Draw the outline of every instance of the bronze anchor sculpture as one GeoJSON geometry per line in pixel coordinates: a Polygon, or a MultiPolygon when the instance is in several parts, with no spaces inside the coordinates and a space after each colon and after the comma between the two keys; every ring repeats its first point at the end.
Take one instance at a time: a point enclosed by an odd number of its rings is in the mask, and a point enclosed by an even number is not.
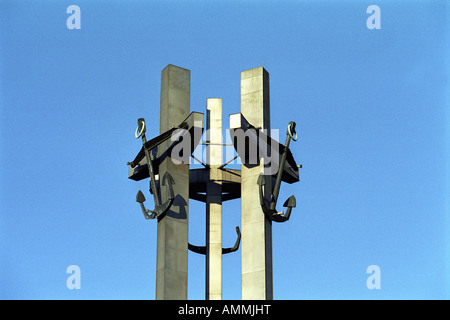
{"type": "MultiPolygon", "coordinates": [[[[167,171],[164,175],[161,184],[163,186],[167,186],[167,201],[161,204],[159,191],[156,184],[156,180],[153,165],[150,156],[149,149],[147,146],[147,141],[145,135],[146,130],[145,125],[145,120],[142,118],[138,118],[138,126],[135,133],[136,138],[142,137],[143,147],[145,154],[150,180],[150,191],[153,195],[155,204],[155,210],[150,210],[146,209],[143,203],[146,199],[142,192],[139,190],[136,196],[136,200],[140,205],[145,218],[146,219],[156,219],[154,218],[162,219],[172,205],[174,200],[174,193],[172,185],[176,183],[175,182],[171,175],[167,171]],[[147,214],[151,212],[151,215],[147,214]]],[[[160,139],[159,144],[166,140],[170,135],[166,135],[160,139]]],[[[131,163],[131,167],[135,166],[134,161],[131,163]]]]}
{"type": "Polygon", "coordinates": [[[293,195],[284,202],[283,206],[287,208],[286,212],[276,210],[276,206],[279,193],[281,185],[283,170],[286,160],[289,148],[290,141],[291,139],[295,141],[297,140],[297,134],[295,130],[296,122],[290,121],[287,130],[287,136],[277,174],[275,185],[272,192],[270,202],[265,199],[263,188],[266,183],[266,179],[272,179],[262,174],[258,178],[257,182],[259,186],[260,205],[267,218],[272,221],[279,222],[284,222],[289,220],[292,208],[296,207],[296,199],[293,195]]]}
{"type": "Polygon", "coordinates": [[[136,194],[136,200],[140,205],[146,219],[156,219],[161,220],[169,211],[174,201],[176,195],[174,189],[175,181],[169,172],[164,173],[161,180],[161,175],[159,171],[160,164],[169,157],[173,160],[182,163],[186,163],[186,161],[199,142],[201,138],[203,130],[203,114],[193,112],[179,124],[162,133],[158,136],[147,141],[145,134],[146,130],[146,124],[143,118],[138,118],[138,125],[135,132],[135,139],[142,138],[142,147],[135,157],[133,161],[127,163],[129,171],[128,178],[137,181],[150,177],[150,185],[149,192],[154,195],[155,209],[153,210],[146,209],[144,205],[145,197],[141,190],[136,194]],[[161,191],[162,186],[166,187],[167,197],[165,202],[161,203],[162,196],[161,191]],[[177,147],[186,152],[171,152],[177,147]]]}

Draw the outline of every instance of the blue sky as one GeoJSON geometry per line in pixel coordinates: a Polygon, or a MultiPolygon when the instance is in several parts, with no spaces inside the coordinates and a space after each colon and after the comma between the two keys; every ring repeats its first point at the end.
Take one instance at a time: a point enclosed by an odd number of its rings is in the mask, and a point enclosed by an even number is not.
{"type": "MultiPolygon", "coordinates": [[[[169,63],[191,70],[191,111],[205,112],[207,97],[223,98],[224,127],[228,129],[228,115],[240,111],[240,71],[262,66],[270,73],[271,126],[281,130],[281,141],[288,121],[296,120],[299,139],[290,145],[297,162],[302,164],[300,183],[282,186],[280,200],[295,193],[298,205],[287,223],[273,225],[274,299],[446,299],[450,298],[449,237],[449,79],[449,6],[446,1],[69,1],[0,1],[0,259],[0,299],[155,299],[156,221],[145,221],[135,199],[137,189],[148,190],[148,181],[128,181],[126,162],[132,160],[141,144],[133,137],[137,118],[146,117],[149,138],[159,133],[160,71],[169,63]],[[68,30],[66,7],[74,4],[81,8],[81,30],[68,30]],[[68,290],[66,267],[77,264],[81,270],[81,290],[68,290]],[[381,289],[368,290],[366,268],[372,264],[381,267],[381,289]],[[374,4],[381,8],[381,29],[368,30],[366,7],[374,4]]],[[[241,299],[240,251],[223,257],[223,299],[241,299]]],[[[189,299],[204,299],[204,257],[189,252],[189,299]]],[[[205,205],[190,200],[189,242],[199,245],[205,244],[205,205]]],[[[240,225],[240,201],[225,202],[223,212],[223,246],[232,246],[235,240],[235,226],[240,225]]]]}

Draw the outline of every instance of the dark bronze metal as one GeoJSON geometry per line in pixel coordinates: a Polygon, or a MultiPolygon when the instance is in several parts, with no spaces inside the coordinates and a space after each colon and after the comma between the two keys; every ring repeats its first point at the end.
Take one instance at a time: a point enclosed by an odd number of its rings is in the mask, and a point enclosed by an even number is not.
{"type": "MultiPolygon", "coordinates": [[[[240,230],[238,226],[236,228],[237,238],[235,243],[233,247],[227,248],[222,248],[222,254],[226,254],[234,252],[238,250],[240,244],[241,236],[240,230]]],[[[188,249],[196,253],[206,255],[206,246],[198,246],[188,243],[188,249]]]]}
{"type": "Polygon", "coordinates": [[[295,130],[296,122],[291,121],[288,126],[286,139],[283,151],[276,178],[275,184],[271,193],[270,202],[267,202],[263,191],[266,180],[272,178],[261,174],[258,178],[257,182],[259,186],[260,204],[267,218],[272,221],[279,222],[284,222],[288,220],[291,214],[292,208],[296,206],[296,199],[293,195],[287,199],[283,205],[285,207],[287,207],[286,213],[283,216],[283,211],[279,212],[276,210],[276,206],[281,185],[282,177],[283,173],[283,169],[285,165],[289,149],[290,139],[297,140],[297,134],[295,130]]]}

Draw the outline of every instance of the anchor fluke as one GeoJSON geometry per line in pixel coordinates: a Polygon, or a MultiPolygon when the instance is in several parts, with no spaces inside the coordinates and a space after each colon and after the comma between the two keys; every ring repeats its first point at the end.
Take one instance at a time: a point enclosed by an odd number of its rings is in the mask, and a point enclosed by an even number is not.
{"type": "Polygon", "coordinates": [[[296,207],[296,200],[295,196],[292,195],[292,196],[287,199],[283,205],[284,207],[291,208],[296,207]]]}
{"type": "Polygon", "coordinates": [[[144,195],[141,190],[139,190],[136,196],[136,202],[141,203],[145,202],[146,200],[145,196],[144,195]]]}
{"type": "Polygon", "coordinates": [[[151,210],[146,209],[143,203],[144,201],[145,203],[146,199],[144,195],[141,190],[139,190],[136,196],[136,202],[138,202],[144,215],[145,219],[153,219],[156,217],[156,213],[151,211],[151,210]],[[147,213],[152,212],[151,216],[147,213]]]}
{"type": "Polygon", "coordinates": [[[280,212],[275,215],[272,216],[272,220],[278,222],[284,222],[288,220],[289,220],[292,209],[293,208],[296,206],[296,201],[295,196],[292,196],[288,198],[283,205],[283,207],[287,207],[287,209],[285,213],[283,211],[280,212]]]}

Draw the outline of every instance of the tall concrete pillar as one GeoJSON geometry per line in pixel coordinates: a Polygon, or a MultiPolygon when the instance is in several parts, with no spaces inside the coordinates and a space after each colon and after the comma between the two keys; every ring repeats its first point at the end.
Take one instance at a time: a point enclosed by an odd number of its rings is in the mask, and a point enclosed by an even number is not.
{"type": "MultiPolygon", "coordinates": [[[[265,216],[260,205],[259,190],[257,183],[258,177],[263,171],[264,162],[262,160],[259,165],[241,165],[241,228],[242,232],[241,249],[242,256],[241,260],[242,272],[242,300],[273,300],[272,254],[272,223],[265,216]]],[[[269,83],[269,74],[264,68],[260,67],[241,72],[241,113],[252,125],[258,128],[266,129],[270,134],[270,106],[269,83]]],[[[271,185],[267,182],[265,195],[270,194],[271,185]]]]}
{"type": "MultiPolygon", "coordinates": [[[[175,164],[169,156],[164,159],[159,168],[159,177],[163,176],[168,171],[176,183],[173,187],[175,196],[173,204],[165,217],[158,221],[157,234],[157,262],[156,299],[178,299],[183,300],[187,299],[188,255],[188,224],[189,182],[189,164],[175,164]]],[[[190,115],[190,71],[173,65],[169,65],[161,71],[160,129],[160,134],[179,124],[190,115]]],[[[161,200],[163,204],[167,199],[166,187],[161,185],[161,200]]],[[[171,142],[170,140],[164,143],[167,148],[171,142]]]]}
{"type": "Polygon", "coordinates": [[[222,181],[222,170],[217,168],[222,165],[222,152],[223,148],[222,143],[222,99],[207,99],[207,133],[206,138],[207,146],[206,159],[209,166],[209,180],[206,184],[206,300],[222,300],[222,181]]]}

